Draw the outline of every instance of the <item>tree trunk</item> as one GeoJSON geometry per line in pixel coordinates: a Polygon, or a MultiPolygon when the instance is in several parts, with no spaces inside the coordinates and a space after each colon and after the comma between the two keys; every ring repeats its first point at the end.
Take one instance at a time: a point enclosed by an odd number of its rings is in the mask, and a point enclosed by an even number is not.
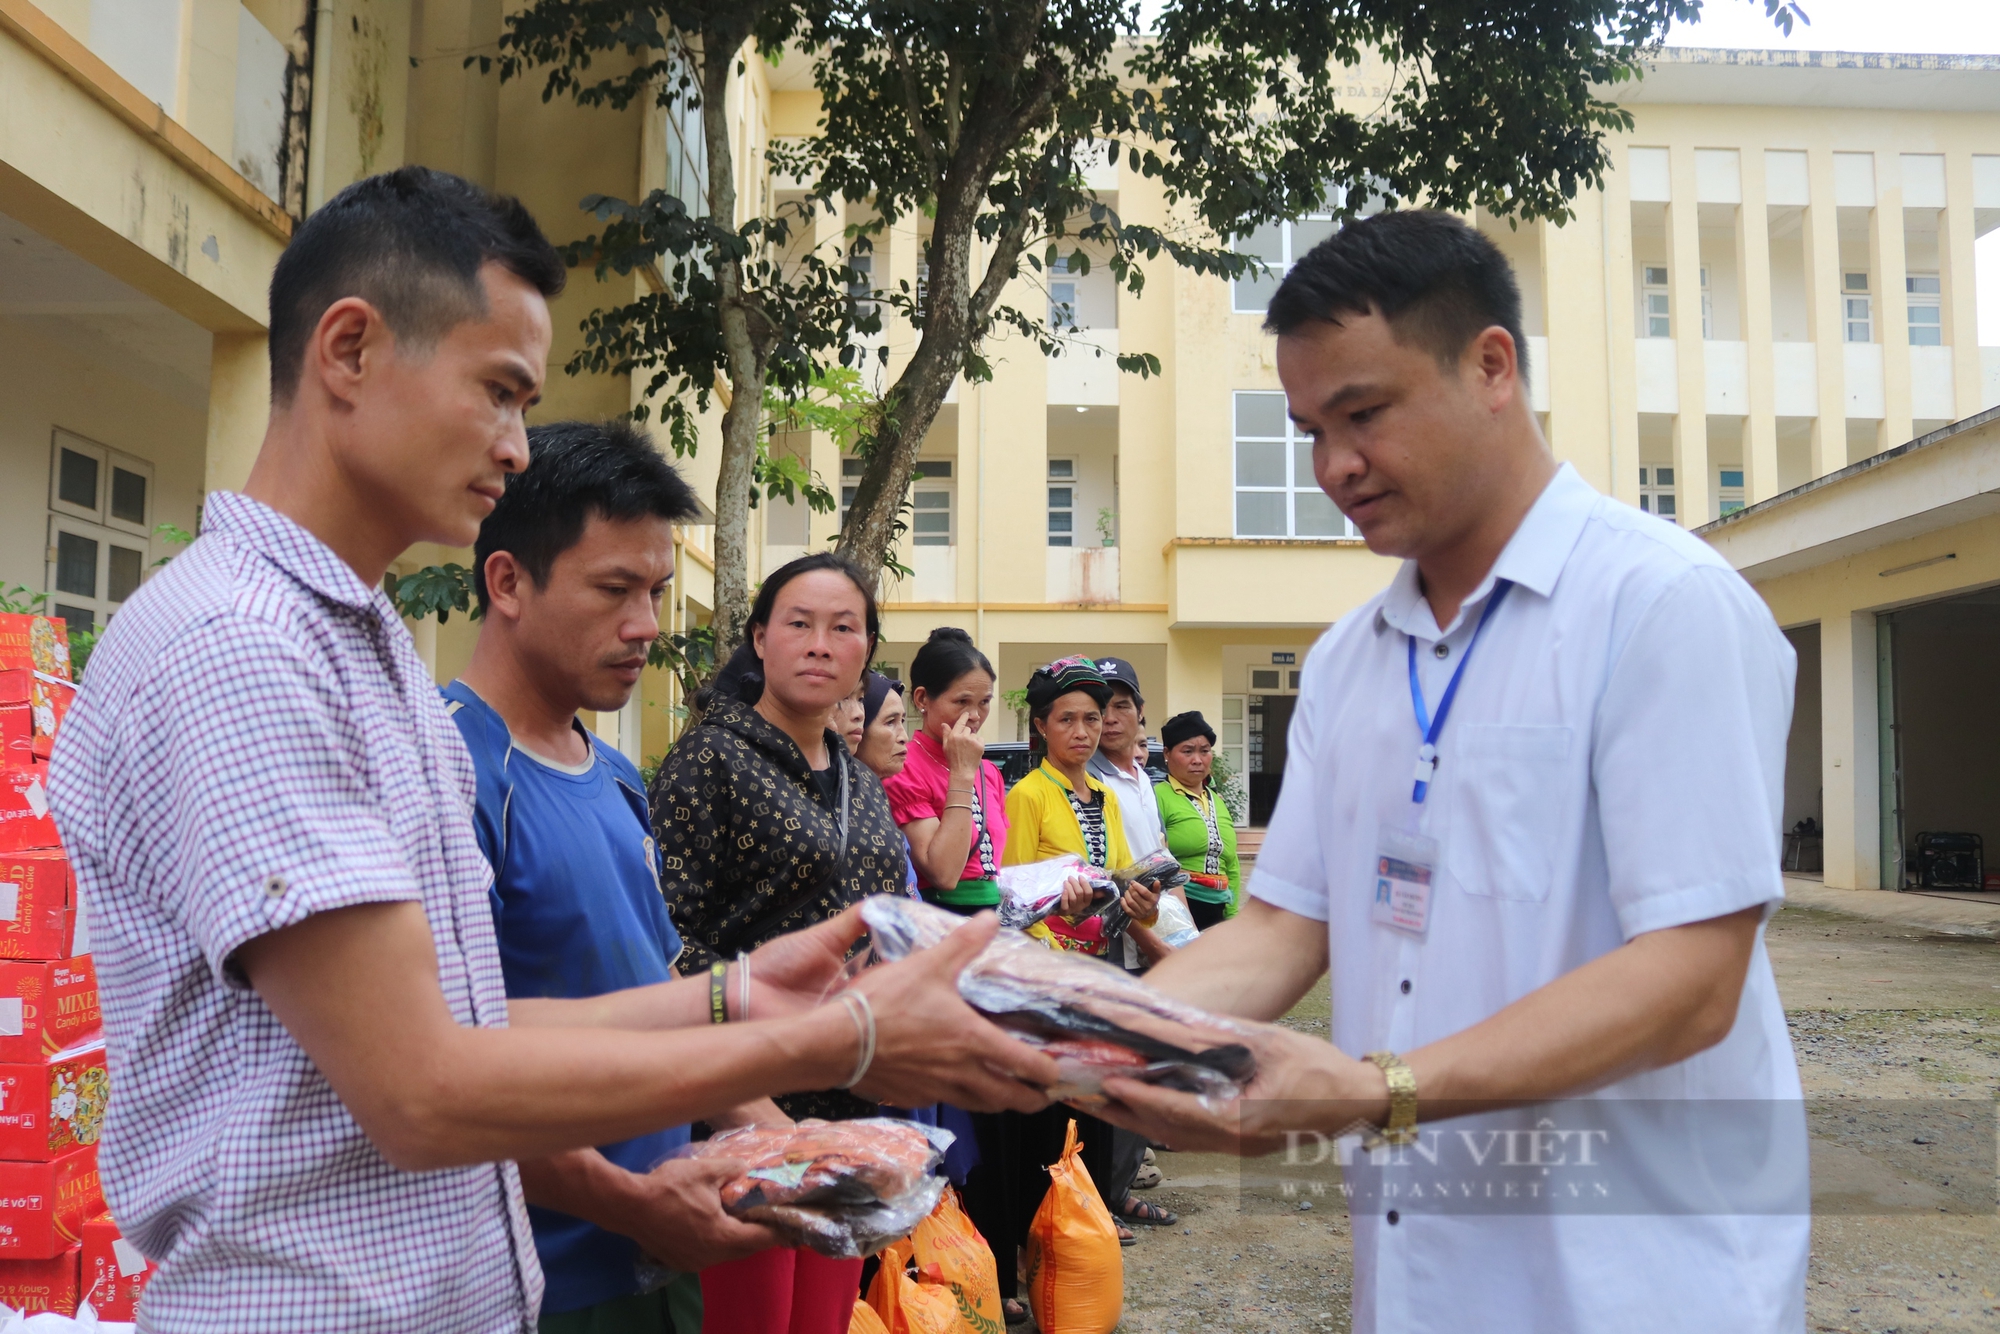
{"type": "Polygon", "coordinates": [[[995,240],[981,280],[975,287],[971,275],[972,246],[985,193],[1002,158],[1050,110],[1057,80],[1053,66],[1037,74],[1031,86],[1022,89],[1016,82],[1044,18],[1045,4],[1031,4],[1013,16],[1012,30],[997,58],[987,60],[939,190],[930,248],[930,287],[923,336],[911,361],[888,394],[873,451],[861,476],[838,549],[871,572],[883,568],[923,442],[979,331],[984,328],[1024,248],[1029,215],[1020,213],[995,240]]]}
{"type": "MultiPolygon", "coordinates": [[[[748,579],[748,535],[750,499],[765,387],[766,358],[751,330],[752,313],[745,299],[742,262],[719,252],[711,256],[711,267],[720,291],[719,322],[727,360],[731,397],[721,422],[721,450],[715,500],[716,523],[713,626],[718,670],[743,639],[749,608],[748,579]]],[[[701,57],[702,111],[708,166],[709,215],[727,228],[736,226],[735,164],[725,111],[728,79],[749,31],[746,16],[704,30],[701,57]]]]}

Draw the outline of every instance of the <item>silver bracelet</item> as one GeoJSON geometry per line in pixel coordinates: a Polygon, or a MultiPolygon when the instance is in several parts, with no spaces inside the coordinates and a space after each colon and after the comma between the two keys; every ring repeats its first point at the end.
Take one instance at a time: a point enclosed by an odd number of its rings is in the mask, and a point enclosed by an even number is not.
{"type": "Polygon", "coordinates": [[[865,994],[857,991],[844,991],[838,996],[855,1022],[860,1043],[857,1064],[850,1078],[837,1087],[850,1090],[865,1077],[874,1059],[877,1037],[876,1023],[871,1004],[865,994]]]}
{"type": "Polygon", "coordinates": [[[739,966],[739,1020],[748,1021],[750,1017],[751,973],[750,958],[748,952],[740,952],[736,959],[739,966]]]}

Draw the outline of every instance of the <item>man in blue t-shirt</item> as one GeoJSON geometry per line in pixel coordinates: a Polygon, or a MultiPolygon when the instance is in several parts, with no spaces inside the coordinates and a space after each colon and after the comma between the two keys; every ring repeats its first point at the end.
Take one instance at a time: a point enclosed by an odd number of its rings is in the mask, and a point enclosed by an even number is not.
{"type": "MultiPolygon", "coordinates": [[[[699,513],[693,493],[640,432],[624,424],[566,422],[530,429],[531,465],[510,481],[477,537],[474,581],[483,617],[471,663],[442,693],[471,753],[477,775],[476,831],[496,876],[491,896],[508,996],[584,998],[670,980],[681,943],[665,907],[641,774],[627,757],[598,743],[577,719],[578,710],[616,711],[628,702],[658,630],[657,612],[673,566],[673,523],[699,513]]],[[[665,1157],[689,1139],[686,1126],[519,1165],[546,1287],[539,1334],[676,1334],[699,1328],[699,1286],[669,1278],[777,1244],[773,1233],[732,1220],[721,1210],[718,1188],[728,1169],[665,1157]]],[[[730,1123],[781,1116],[766,1100],[724,1119],[730,1123]]]]}

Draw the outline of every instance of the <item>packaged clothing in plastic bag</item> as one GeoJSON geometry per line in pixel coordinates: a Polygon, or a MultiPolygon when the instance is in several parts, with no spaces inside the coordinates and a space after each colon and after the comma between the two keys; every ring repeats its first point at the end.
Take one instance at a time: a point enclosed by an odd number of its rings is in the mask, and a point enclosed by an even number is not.
{"type": "Polygon", "coordinates": [[[1054,913],[1060,904],[1066,885],[1071,878],[1081,875],[1090,880],[1096,892],[1094,906],[1106,905],[1119,894],[1118,886],[1101,871],[1091,866],[1076,854],[1064,854],[1055,858],[1001,868],[996,878],[1000,893],[998,912],[1003,927],[1024,931],[1054,913]]]}
{"type": "Polygon", "coordinates": [[[931,1214],[918,1224],[910,1237],[915,1262],[925,1274],[935,1270],[940,1282],[951,1292],[964,1326],[972,1331],[998,1331],[1006,1327],[995,1258],[987,1242],[963,1210],[956,1191],[947,1189],[931,1214]]]}
{"type": "Polygon", "coordinates": [[[1190,877],[1175,857],[1162,848],[1112,872],[1109,877],[1120,896],[1103,909],[1104,935],[1111,939],[1122,937],[1133,920],[1125,905],[1124,893],[1133,883],[1142,881],[1150,888],[1158,892],[1163,901],[1171,896],[1168,891],[1185,885],[1190,877]]]}
{"type": "Polygon", "coordinates": [[[932,1211],[947,1183],[933,1173],[954,1137],[944,1129],[893,1118],[867,1118],[836,1122],[807,1119],[787,1129],[748,1125],[678,1149],[675,1156],[742,1159],[746,1173],[724,1185],[720,1193],[724,1207],[733,1216],[774,1227],[795,1244],[839,1260],[864,1257],[905,1236],[932,1211]]]}
{"type": "Polygon", "coordinates": [[[1076,1121],[1069,1121],[1063,1155],[1050,1169],[1051,1184],[1030,1225],[1027,1241],[1027,1287],[1032,1312],[1041,1334],[1112,1334],[1122,1315],[1122,1255],[1116,1227],[1082,1161],[1076,1121]]]}
{"type": "Polygon", "coordinates": [[[1110,877],[1121,893],[1135,881],[1144,881],[1153,888],[1162,892],[1186,885],[1190,876],[1174,856],[1162,848],[1111,872],[1110,877]]]}
{"type": "MultiPolygon", "coordinates": [[[[1058,1098],[1085,1103],[1102,1098],[1104,1076],[1112,1073],[1220,1100],[1238,1096],[1256,1072],[1248,1027],[1169,998],[1117,967],[1071,952],[1052,950],[1026,935],[1002,930],[960,974],[957,987],[968,1004],[1056,1059],[1061,1076],[1051,1092],[1058,1098]]],[[[894,961],[941,941],[964,920],[935,906],[887,896],[865,899],[862,911],[871,933],[869,957],[894,961]]]]}

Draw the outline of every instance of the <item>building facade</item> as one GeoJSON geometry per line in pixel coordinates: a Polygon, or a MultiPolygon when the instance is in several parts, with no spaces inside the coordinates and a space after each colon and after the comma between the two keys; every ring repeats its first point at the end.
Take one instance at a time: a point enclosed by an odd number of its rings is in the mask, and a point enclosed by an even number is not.
{"type": "MultiPolygon", "coordinates": [[[[439,166],[524,198],[558,242],[592,230],[584,195],[698,194],[706,161],[688,113],[542,102],[538,78],[503,84],[464,61],[495,49],[501,10],[451,0],[0,0],[0,337],[14,390],[0,401],[0,581],[44,593],[70,616],[102,624],[170,546],[159,525],[193,529],[203,493],[244,479],[265,422],[264,284],[293,224],[348,181],[407,161],[439,166]]],[[[1612,141],[1605,188],[1583,193],[1563,226],[1471,217],[1512,258],[1523,287],[1532,401],[1556,453],[1602,490],[1687,525],[1762,532],[1825,478],[1861,505],[1903,465],[1857,468],[2000,402],[2000,347],[1981,347],[1974,295],[1978,238],[2000,226],[2000,59],[1667,50],[1642,82],[1616,90],[1635,126],[1612,141]]],[[[1242,241],[1272,272],[1233,283],[1149,265],[1143,298],[1115,289],[1105,267],[1020,278],[1008,299],[1073,328],[1065,356],[1046,359],[1023,339],[996,338],[989,383],[959,383],[927,438],[901,559],[914,573],[886,584],[884,665],[900,670],[935,625],[966,627],[1016,690],[1035,666],[1072,650],[1129,657],[1146,683],[1151,721],[1197,707],[1215,722],[1259,819],[1275,796],[1300,660],[1318,633],[1385,585],[1394,563],[1370,554],[1312,482],[1305,446],[1289,429],[1262,314],[1277,275],[1335,224],[1306,217],[1242,241]],[[1120,375],[1112,357],[1142,350],[1160,358],[1159,376],[1120,375]]],[[[746,61],[728,97],[740,200],[747,214],[798,193],[763,163],[771,139],[813,133],[819,104],[804,60],[746,61]]],[[[1879,789],[1857,779],[1856,705],[1820,709],[1823,809],[1787,813],[1825,826],[1828,879],[1883,884],[1879,789]]],[[[555,308],[556,347],[542,419],[621,413],[642,391],[625,376],[562,374],[586,315],[639,289],[578,270],[555,308]]],[[[1833,595],[1766,590],[1791,633],[1819,625],[1820,701],[1860,699],[1865,674],[1840,676],[1865,631],[1826,629],[1825,615],[1874,616],[1874,584],[1833,595]]],[[[753,576],[834,537],[839,516],[768,502],[753,512],[753,576]]],[[[674,682],[650,672],[641,698],[597,728],[640,760],[663,752],[678,727],[674,682]]],[[[683,532],[669,628],[697,626],[712,608],[712,530],[683,532]]],[[[865,259],[878,287],[922,282],[922,219],[891,227],[865,259]]],[[[1127,219],[1167,222],[1155,183],[1104,161],[1088,180],[1127,219]]],[[[465,662],[475,628],[459,617],[412,627],[442,681],[465,662]]],[[[852,485],[851,467],[828,437],[779,437],[832,486],[852,485]]],[[[1973,560],[1970,537],[1940,574],[1942,595],[2000,579],[1973,560]]],[[[892,376],[915,345],[911,329],[890,315],[880,336],[892,376]]],[[[1358,109],[1380,102],[1383,76],[1362,66],[1345,92],[1358,109]]],[[[835,249],[855,210],[822,221],[811,243],[835,249]]],[[[705,448],[682,465],[712,495],[716,458],[705,448]]],[[[987,735],[1012,740],[1022,723],[1002,708],[987,735]]],[[[416,549],[403,568],[467,555],[416,549]]]]}

